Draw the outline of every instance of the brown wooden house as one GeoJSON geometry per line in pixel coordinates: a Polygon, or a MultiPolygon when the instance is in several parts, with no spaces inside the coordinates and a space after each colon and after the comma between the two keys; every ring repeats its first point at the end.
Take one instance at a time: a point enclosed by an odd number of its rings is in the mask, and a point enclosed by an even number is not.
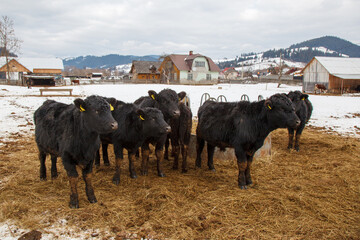
{"type": "Polygon", "coordinates": [[[303,92],[313,92],[315,84],[323,84],[327,88],[329,92],[340,93],[349,92],[353,92],[360,84],[360,58],[331,57],[320,57],[316,56],[308,63],[302,71],[303,77],[303,92]]]}
{"type": "MultiPolygon", "coordinates": [[[[17,85],[26,85],[27,80],[33,84],[31,85],[55,85],[55,81],[61,81],[62,77],[63,63],[61,59],[55,58],[14,58],[9,61],[10,77],[10,84],[17,85]]],[[[7,69],[5,58],[1,56],[0,61],[0,70],[3,74],[1,75],[5,76],[7,69]]]]}
{"type": "Polygon", "coordinates": [[[130,72],[132,78],[132,82],[135,83],[160,83],[160,73],[158,69],[159,69],[161,62],[151,61],[134,61],[133,60],[132,65],[130,72]]]}

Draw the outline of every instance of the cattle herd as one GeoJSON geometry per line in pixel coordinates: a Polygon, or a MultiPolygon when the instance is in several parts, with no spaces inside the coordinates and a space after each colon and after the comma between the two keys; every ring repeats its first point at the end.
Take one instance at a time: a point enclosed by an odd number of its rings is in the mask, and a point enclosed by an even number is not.
{"type": "MultiPolygon", "coordinates": [[[[100,144],[102,144],[103,163],[109,166],[109,161],[107,149],[109,144],[113,144],[115,156],[115,172],[112,180],[117,186],[120,182],[120,172],[124,148],[128,153],[130,178],[137,178],[134,163],[135,158],[141,154],[141,164],[140,175],[147,175],[150,151],[149,144],[155,146],[155,154],[157,161],[157,172],[160,177],[165,176],[161,163],[170,156],[174,158],[173,169],[178,169],[180,153],[182,157],[181,172],[187,172],[187,155],[192,126],[192,113],[190,107],[181,101],[187,97],[185,92],[177,93],[170,89],[165,89],[157,93],[153,90],[148,91],[148,96],[141,97],[133,103],[126,103],[119,100],[93,95],[83,99],[75,99],[73,104],[66,104],[50,100],[45,101],[34,113],[35,131],[35,139],[39,150],[40,170],[40,180],[47,180],[45,162],[47,154],[51,156],[51,178],[57,178],[57,158],[61,157],[64,168],[67,173],[71,190],[69,206],[77,209],[79,205],[77,186],[78,178],[77,166],[81,168],[87,197],[90,203],[97,202],[92,185],[92,174],[93,164],[100,166],[100,144]],[[172,147],[170,155],[168,148],[170,142],[172,147]]],[[[237,102],[217,102],[208,100],[198,109],[198,123],[196,131],[197,151],[195,166],[201,169],[201,154],[206,141],[208,154],[208,169],[215,171],[213,160],[214,151],[216,146],[223,150],[228,147],[234,148],[238,166],[238,185],[241,189],[245,189],[252,184],[250,171],[254,153],[263,145],[265,139],[270,132],[278,128],[288,128],[289,134],[288,149],[293,147],[294,131],[296,133],[294,149],[299,151],[299,140],[305,125],[311,116],[312,106],[307,95],[297,91],[286,94],[275,94],[267,99],[254,102],[243,101],[237,102]]]]}

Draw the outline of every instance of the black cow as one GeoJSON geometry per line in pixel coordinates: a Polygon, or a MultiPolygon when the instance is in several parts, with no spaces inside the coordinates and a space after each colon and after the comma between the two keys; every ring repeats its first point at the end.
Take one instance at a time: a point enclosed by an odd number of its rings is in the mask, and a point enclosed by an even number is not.
{"type": "MultiPolygon", "coordinates": [[[[115,166],[116,170],[113,179],[113,183],[117,185],[120,183],[120,169],[123,158],[123,148],[127,149],[128,153],[130,177],[135,179],[137,176],[134,169],[133,160],[136,152],[146,139],[153,138],[157,138],[160,136],[166,135],[170,131],[170,127],[164,120],[163,115],[159,109],[147,107],[140,109],[136,104],[124,103],[118,100],[114,107],[113,116],[120,126],[116,131],[105,135],[99,135],[102,142],[103,158],[105,164],[109,163],[107,151],[108,145],[113,143],[116,160],[115,166]]],[[[98,153],[95,162],[96,165],[100,165],[100,156],[98,153]]]]}
{"type": "MultiPolygon", "coordinates": [[[[135,104],[139,105],[141,108],[146,107],[152,107],[157,108],[163,113],[165,121],[169,123],[170,119],[174,118],[178,118],[180,115],[180,111],[178,105],[180,100],[182,100],[186,95],[185,91],[178,94],[173,90],[169,89],[165,89],[157,93],[152,90],[147,91],[150,96],[142,97],[135,101],[135,104]]],[[[155,137],[147,138],[141,148],[142,156],[142,160],[141,175],[148,175],[148,165],[150,150],[149,145],[150,143],[155,146],[155,154],[157,158],[157,164],[158,176],[162,177],[165,176],[162,170],[162,162],[164,158],[163,148],[168,134],[163,134],[165,135],[154,138],[155,137]]]]}
{"type": "Polygon", "coordinates": [[[299,118],[301,122],[299,126],[295,128],[288,127],[289,138],[288,147],[289,149],[293,148],[294,131],[296,130],[295,144],[294,147],[296,151],[299,151],[299,143],[301,135],[306,123],[308,122],[311,116],[313,108],[311,103],[308,98],[309,96],[306,94],[304,94],[299,91],[292,91],[287,94],[287,95],[293,103],[295,106],[296,113],[299,118]]]}
{"type": "Polygon", "coordinates": [[[295,112],[295,106],[285,94],[276,94],[265,100],[250,103],[246,101],[234,102],[219,102],[207,101],[200,107],[198,112],[197,141],[197,150],[196,167],[201,167],[201,154],[206,140],[207,143],[208,159],[208,166],[210,170],[215,170],[213,162],[213,158],[215,147],[219,147],[223,150],[228,147],[234,148],[239,170],[238,180],[238,184],[241,189],[246,189],[248,185],[252,184],[250,172],[251,165],[254,153],[263,145],[265,139],[270,132],[278,128],[296,127],[301,123],[295,112]]]}
{"type": "MultiPolygon", "coordinates": [[[[70,208],[79,208],[78,194],[77,190],[78,174],[75,166],[81,166],[83,176],[86,186],[86,192],[88,199],[91,203],[97,202],[91,182],[91,174],[96,151],[99,149],[100,143],[99,134],[103,134],[111,132],[118,128],[118,124],[111,115],[111,106],[104,98],[92,95],[83,100],[78,98],[74,100],[74,104],[69,105],[51,100],[46,101],[34,112],[35,132],[35,139],[39,150],[40,168],[40,179],[46,180],[46,171],[45,162],[47,153],[51,155],[52,165],[52,177],[57,177],[56,162],[56,158],[61,157],[65,169],[68,175],[71,189],[70,200],[70,208]]],[[[115,103],[116,99],[110,99],[111,104],[115,103]]]]}
{"type": "Polygon", "coordinates": [[[182,102],[180,102],[179,105],[180,115],[178,118],[174,118],[170,120],[171,131],[165,145],[165,151],[164,158],[169,160],[168,155],[169,138],[171,141],[172,150],[172,154],[174,157],[174,161],[173,168],[174,170],[178,169],[178,162],[180,151],[181,149],[182,159],[182,171],[183,173],[187,172],[187,157],[188,147],[190,140],[192,125],[192,114],[191,109],[182,102]]]}

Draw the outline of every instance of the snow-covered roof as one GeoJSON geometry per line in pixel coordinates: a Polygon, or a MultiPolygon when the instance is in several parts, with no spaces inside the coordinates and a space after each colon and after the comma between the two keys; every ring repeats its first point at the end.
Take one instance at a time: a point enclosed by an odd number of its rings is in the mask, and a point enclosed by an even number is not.
{"type": "Polygon", "coordinates": [[[320,57],[316,56],[315,59],[317,59],[324,67],[329,73],[340,78],[347,79],[356,79],[360,78],[360,58],[355,58],[333,57],[320,57]]]}
{"type": "MultiPolygon", "coordinates": [[[[36,69],[64,69],[64,67],[62,59],[56,58],[9,58],[9,60],[14,59],[26,68],[33,72],[35,68],[36,69]]],[[[6,62],[5,57],[1,57],[0,60],[0,67],[4,65],[5,65],[6,62]]]]}

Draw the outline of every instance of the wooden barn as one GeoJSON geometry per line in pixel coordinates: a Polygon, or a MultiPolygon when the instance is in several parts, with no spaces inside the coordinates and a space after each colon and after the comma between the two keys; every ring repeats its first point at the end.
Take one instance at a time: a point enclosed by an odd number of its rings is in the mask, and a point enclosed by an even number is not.
{"type": "MultiPolygon", "coordinates": [[[[9,61],[10,75],[10,84],[17,85],[26,85],[27,81],[31,82],[31,85],[55,85],[55,82],[62,80],[63,61],[58,58],[14,58],[9,61]]],[[[4,77],[7,71],[6,62],[3,56],[0,61],[0,71],[4,77]]]]}
{"type": "Polygon", "coordinates": [[[335,93],[354,92],[356,88],[360,85],[360,58],[329,57],[314,57],[305,67],[302,71],[303,77],[303,92],[314,92],[315,84],[323,84],[327,88],[328,92],[335,93]]]}
{"type": "Polygon", "coordinates": [[[159,69],[161,73],[162,82],[168,83],[183,84],[216,84],[218,81],[220,70],[220,68],[213,62],[211,58],[198,54],[194,54],[191,50],[188,55],[171,54],[164,58],[159,69]]]}
{"type": "Polygon", "coordinates": [[[133,61],[130,73],[132,77],[132,82],[135,83],[159,83],[160,81],[160,74],[159,69],[161,62],[153,61],[133,61]]]}

